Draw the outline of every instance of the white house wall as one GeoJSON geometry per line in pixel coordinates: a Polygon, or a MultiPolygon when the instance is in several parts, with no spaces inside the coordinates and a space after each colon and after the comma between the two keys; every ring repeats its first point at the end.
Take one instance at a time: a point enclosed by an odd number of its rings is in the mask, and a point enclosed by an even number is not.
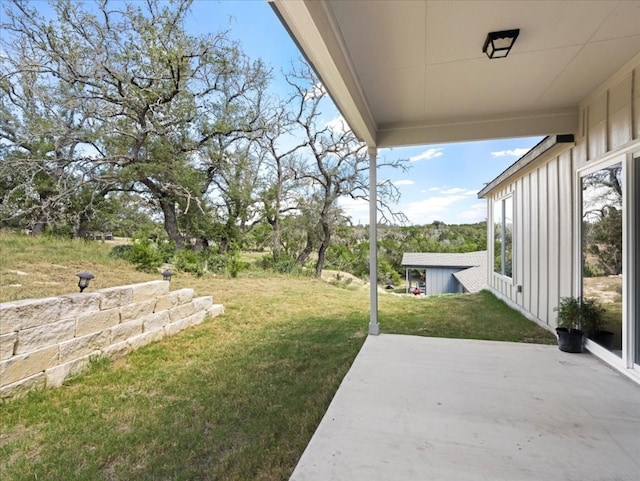
{"type": "MultiPolygon", "coordinates": [[[[568,144],[567,150],[554,150],[551,155],[544,154],[495,188],[488,197],[491,216],[494,201],[512,194],[514,215],[513,278],[509,279],[493,272],[493,260],[489,262],[489,285],[491,290],[534,320],[555,328],[555,309],[560,297],[579,294],[579,261],[576,220],[579,214],[576,205],[577,170],[621,152],[640,149],[640,55],[580,104],[580,123],[574,144],[568,144]]],[[[489,222],[489,258],[493,258],[493,241],[492,222],[489,222]]]]}

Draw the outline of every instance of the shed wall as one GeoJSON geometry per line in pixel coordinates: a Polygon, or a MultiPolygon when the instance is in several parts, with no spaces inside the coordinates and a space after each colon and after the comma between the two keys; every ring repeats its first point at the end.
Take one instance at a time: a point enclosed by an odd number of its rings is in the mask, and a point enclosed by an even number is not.
{"type": "MultiPolygon", "coordinates": [[[[561,297],[578,294],[579,265],[577,211],[577,170],[593,162],[634,146],[640,147],[640,56],[634,60],[581,103],[579,131],[575,133],[575,143],[551,155],[543,155],[514,178],[498,186],[489,196],[489,218],[493,219],[493,201],[512,195],[514,208],[513,278],[507,278],[493,272],[493,264],[489,262],[488,283],[494,292],[540,323],[555,327],[555,309],[561,297]]],[[[494,246],[492,222],[488,222],[489,259],[493,258],[494,246]]]]}
{"type": "Polygon", "coordinates": [[[458,283],[452,273],[462,270],[458,268],[449,268],[445,267],[441,268],[430,268],[432,267],[426,269],[426,284],[425,295],[433,295],[447,293],[455,293],[459,292],[458,283]]]}

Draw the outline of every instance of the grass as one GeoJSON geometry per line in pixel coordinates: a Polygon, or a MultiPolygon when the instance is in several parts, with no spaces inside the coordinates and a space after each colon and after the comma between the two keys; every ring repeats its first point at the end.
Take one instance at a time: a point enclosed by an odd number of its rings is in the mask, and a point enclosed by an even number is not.
{"type": "MultiPolygon", "coordinates": [[[[226,308],[225,314],[112,362],[101,360],[60,389],[32,392],[25,398],[0,404],[0,480],[64,479],[69,480],[287,480],[366,336],[369,297],[367,287],[342,288],[314,279],[271,275],[242,271],[238,278],[173,276],[172,288],[194,287],[199,295],[211,295],[226,308]]],[[[488,293],[432,298],[380,294],[379,319],[383,331],[418,335],[554,343],[556,338],[520,316],[488,293]]],[[[97,275],[89,289],[158,278],[137,272],[107,256],[107,247],[100,243],[53,242],[55,255],[45,241],[25,238],[10,242],[12,236],[0,238],[3,253],[2,300],[24,296],[31,290],[6,286],[5,271],[20,270],[33,274],[19,279],[57,279],[58,284],[41,284],[45,296],[76,290],[72,275],[55,277],[56,272],[74,273],[86,269],[97,275]],[[67,263],[66,269],[54,266],[67,263]]]]}

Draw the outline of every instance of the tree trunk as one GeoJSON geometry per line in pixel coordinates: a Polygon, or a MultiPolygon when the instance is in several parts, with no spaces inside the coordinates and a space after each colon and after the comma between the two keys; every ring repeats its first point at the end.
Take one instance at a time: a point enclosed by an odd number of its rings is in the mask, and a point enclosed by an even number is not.
{"type": "Polygon", "coordinates": [[[331,230],[329,224],[325,222],[322,223],[323,234],[323,238],[320,246],[318,252],[318,258],[316,264],[315,275],[318,279],[320,277],[322,272],[326,256],[326,252],[330,244],[331,234],[331,230]]]}
{"type": "Polygon", "coordinates": [[[311,253],[313,249],[313,244],[312,237],[311,233],[307,233],[307,242],[305,247],[301,253],[298,256],[296,260],[296,264],[302,266],[306,261],[311,253]]]}
{"type": "MultiPolygon", "coordinates": [[[[88,229],[88,224],[89,220],[87,216],[82,213],[79,215],[78,224],[75,234],[77,238],[83,239],[87,237],[88,229]]],[[[104,241],[104,234],[103,239],[104,241]]]]}
{"type": "Polygon", "coordinates": [[[159,201],[164,217],[164,227],[171,241],[175,242],[176,248],[181,249],[183,246],[183,239],[178,230],[177,215],[174,203],[171,198],[165,197],[160,197],[159,201]]]}
{"type": "Polygon", "coordinates": [[[33,225],[32,229],[31,230],[31,235],[33,236],[37,236],[43,234],[47,225],[46,220],[42,215],[33,225]]]}
{"type": "Polygon", "coordinates": [[[280,227],[279,216],[277,215],[272,219],[267,219],[268,223],[272,226],[273,234],[273,239],[272,254],[274,261],[278,261],[280,257],[281,248],[280,241],[280,227]]]}

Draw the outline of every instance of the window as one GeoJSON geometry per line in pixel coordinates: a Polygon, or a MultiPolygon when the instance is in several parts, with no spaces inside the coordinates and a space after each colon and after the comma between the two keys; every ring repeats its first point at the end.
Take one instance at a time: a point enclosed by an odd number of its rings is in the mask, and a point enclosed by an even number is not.
{"type": "Polygon", "coordinates": [[[513,199],[511,196],[494,201],[493,208],[494,244],[494,272],[509,277],[513,276],[512,268],[513,248],[513,199]]]}

